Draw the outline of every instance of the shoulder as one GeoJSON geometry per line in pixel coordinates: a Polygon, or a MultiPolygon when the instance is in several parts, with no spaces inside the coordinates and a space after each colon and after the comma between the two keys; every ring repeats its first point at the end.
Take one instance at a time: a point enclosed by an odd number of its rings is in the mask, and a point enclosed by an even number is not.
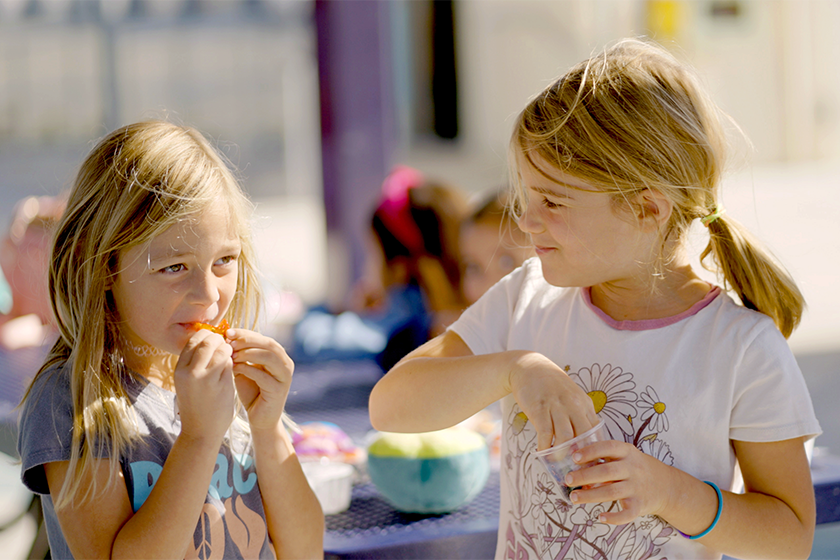
{"type": "Polygon", "coordinates": [[[719,325],[713,347],[723,349],[717,355],[718,365],[715,369],[718,373],[729,373],[727,381],[731,392],[730,439],[745,442],[775,442],[802,437],[813,437],[821,433],[806,382],[790,346],[771,318],[759,312],[745,308],[728,297],[718,303],[719,325]]]}
{"type": "Polygon", "coordinates": [[[709,313],[706,319],[711,327],[709,345],[720,350],[719,354],[725,359],[735,374],[734,381],[736,387],[747,387],[757,385],[765,386],[775,384],[786,385],[789,379],[794,379],[798,384],[802,376],[792,351],[787,341],[770,317],[757,311],[745,308],[723,292],[709,307],[709,313]]]}
{"type": "MultiPolygon", "coordinates": [[[[539,258],[533,257],[525,262],[518,270],[519,278],[510,278],[518,281],[512,288],[511,316],[515,322],[528,317],[556,317],[560,314],[568,313],[573,307],[573,302],[582,302],[580,288],[555,286],[546,281],[539,258]]],[[[515,272],[508,276],[513,277],[515,272]]]]}
{"type": "Polygon", "coordinates": [[[734,300],[729,294],[723,292],[706,308],[707,313],[699,313],[697,318],[703,320],[710,321],[717,338],[724,337],[734,343],[744,346],[749,346],[757,343],[783,346],[787,349],[787,342],[770,317],[760,312],[745,307],[734,300]]]}
{"type": "Polygon", "coordinates": [[[474,354],[483,354],[507,349],[511,333],[529,329],[532,324],[543,322],[546,317],[555,317],[568,297],[578,293],[578,289],[559,288],[551,285],[544,278],[539,258],[531,258],[490,288],[480,299],[462,313],[460,317],[450,328],[460,336],[474,354]]]}
{"type": "Polygon", "coordinates": [[[62,363],[43,370],[36,377],[23,404],[18,433],[18,451],[21,457],[23,482],[34,492],[45,493],[49,492],[43,472],[44,463],[69,459],[72,438],[73,420],[72,394],[70,386],[69,363],[62,363]]]}
{"type": "Polygon", "coordinates": [[[63,362],[48,367],[39,372],[33,380],[23,405],[22,423],[26,416],[38,411],[46,410],[60,410],[72,404],[72,394],[70,380],[71,362],[63,362]]]}

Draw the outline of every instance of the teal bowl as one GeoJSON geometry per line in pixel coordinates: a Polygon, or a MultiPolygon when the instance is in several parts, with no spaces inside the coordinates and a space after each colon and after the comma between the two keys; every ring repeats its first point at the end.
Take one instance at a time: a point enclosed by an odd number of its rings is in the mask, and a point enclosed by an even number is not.
{"type": "Polygon", "coordinates": [[[371,480],[385,500],[401,512],[430,514],[450,512],[469,502],[479,494],[486,484],[489,474],[489,452],[486,447],[463,453],[435,458],[380,457],[373,455],[368,456],[368,469],[371,480]]]}

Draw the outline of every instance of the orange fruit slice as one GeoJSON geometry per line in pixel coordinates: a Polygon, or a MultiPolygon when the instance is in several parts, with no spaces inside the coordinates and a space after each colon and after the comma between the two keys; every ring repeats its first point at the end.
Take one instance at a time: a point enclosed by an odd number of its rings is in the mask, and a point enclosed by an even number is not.
{"type": "Polygon", "coordinates": [[[230,327],[229,323],[225,320],[223,320],[218,326],[214,326],[206,323],[197,322],[192,325],[196,330],[205,329],[220,335],[224,336],[226,332],[230,327]]]}

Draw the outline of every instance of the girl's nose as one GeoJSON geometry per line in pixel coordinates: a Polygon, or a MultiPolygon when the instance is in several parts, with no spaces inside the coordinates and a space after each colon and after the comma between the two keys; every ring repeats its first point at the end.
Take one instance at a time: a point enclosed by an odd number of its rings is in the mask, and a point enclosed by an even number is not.
{"type": "Polygon", "coordinates": [[[535,207],[536,205],[530,201],[523,204],[524,208],[518,222],[519,227],[525,234],[535,234],[543,232],[543,225],[538,215],[539,213],[535,207]]]}
{"type": "Polygon", "coordinates": [[[221,279],[217,278],[215,275],[208,271],[197,271],[192,281],[190,293],[194,302],[201,305],[210,305],[217,302],[221,298],[220,287],[221,279]]]}

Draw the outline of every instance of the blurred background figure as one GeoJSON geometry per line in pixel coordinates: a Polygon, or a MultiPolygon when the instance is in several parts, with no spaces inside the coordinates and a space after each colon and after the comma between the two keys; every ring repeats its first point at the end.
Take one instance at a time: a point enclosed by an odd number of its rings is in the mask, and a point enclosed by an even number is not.
{"type": "Polygon", "coordinates": [[[53,229],[64,210],[65,204],[63,197],[31,196],[20,201],[15,207],[8,230],[0,243],[0,267],[2,271],[0,284],[0,347],[10,350],[46,344],[54,333],[54,322],[48,294],[47,266],[53,229]]]}
{"type": "Polygon", "coordinates": [[[454,187],[426,180],[419,171],[405,166],[398,166],[383,183],[382,198],[373,216],[363,276],[354,288],[353,305],[358,309],[374,309],[382,307],[391,291],[417,286],[426,298],[431,315],[430,327],[436,334],[461,313],[464,303],[460,289],[459,225],[469,208],[464,192],[454,187]]]}
{"type": "Polygon", "coordinates": [[[475,209],[463,222],[460,231],[460,246],[462,262],[462,286],[465,299],[471,304],[478,300],[488,289],[534,254],[530,238],[518,226],[506,209],[507,194],[500,191],[479,200],[475,209]]]}
{"type": "Polygon", "coordinates": [[[427,180],[418,170],[405,166],[396,166],[382,184],[381,197],[371,219],[362,275],[352,288],[347,310],[336,315],[324,307],[314,308],[303,318],[294,331],[293,358],[299,362],[333,359],[353,359],[374,358],[385,371],[407,353],[445,329],[467,307],[461,288],[459,228],[468,211],[467,196],[457,188],[427,180]]]}

